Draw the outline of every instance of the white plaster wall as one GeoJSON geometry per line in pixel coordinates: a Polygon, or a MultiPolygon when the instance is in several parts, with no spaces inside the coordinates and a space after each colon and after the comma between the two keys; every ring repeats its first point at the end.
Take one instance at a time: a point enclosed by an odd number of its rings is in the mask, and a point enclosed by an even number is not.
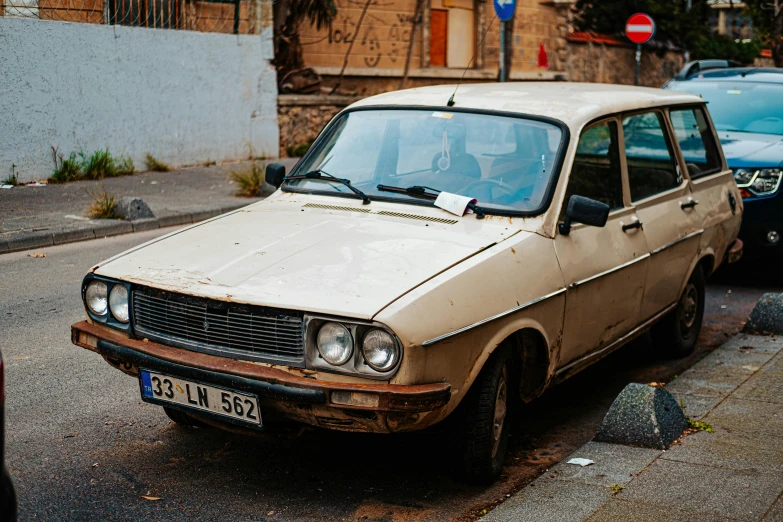
{"type": "Polygon", "coordinates": [[[272,28],[267,28],[262,35],[234,35],[19,19],[0,17],[0,180],[9,174],[14,163],[22,181],[48,177],[53,170],[52,145],[67,155],[72,151],[89,153],[107,146],[114,155],[128,154],[141,170],[146,152],[173,166],[265,155],[277,156],[279,136],[277,117],[275,69],[268,63],[273,57],[272,28]]]}

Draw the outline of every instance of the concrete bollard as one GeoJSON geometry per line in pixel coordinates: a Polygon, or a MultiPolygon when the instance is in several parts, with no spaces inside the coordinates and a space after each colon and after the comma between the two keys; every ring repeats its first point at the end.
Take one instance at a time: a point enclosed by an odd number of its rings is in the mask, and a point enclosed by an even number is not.
{"type": "Polygon", "coordinates": [[[742,332],[754,334],[783,334],[783,294],[775,293],[765,293],[761,297],[753,309],[745,326],[742,332]]]}
{"type": "Polygon", "coordinates": [[[135,221],[143,219],[150,219],[155,217],[154,215],[148,206],[141,198],[129,196],[120,197],[115,210],[115,214],[121,218],[130,221],[135,221]]]}
{"type": "Polygon", "coordinates": [[[688,426],[687,420],[682,410],[672,395],[665,389],[644,384],[632,383],[626,386],[615,400],[603,420],[593,441],[660,449],[666,449],[679,437],[688,426]]]}

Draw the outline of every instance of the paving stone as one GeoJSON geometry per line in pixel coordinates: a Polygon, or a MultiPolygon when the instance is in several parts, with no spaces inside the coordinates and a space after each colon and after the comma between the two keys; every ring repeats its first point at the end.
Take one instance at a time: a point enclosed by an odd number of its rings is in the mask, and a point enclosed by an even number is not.
{"type": "Polygon", "coordinates": [[[630,383],[621,392],[614,401],[602,422],[594,438],[595,441],[651,448],[664,449],[680,436],[687,426],[686,418],[673,396],[665,389],[637,383],[630,383]]]}
{"type": "Polygon", "coordinates": [[[735,398],[737,394],[733,394],[707,415],[705,420],[711,424],[713,428],[717,430],[721,429],[730,433],[741,433],[764,439],[776,438],[780,440],[781,447],[783,448],[783,409],[780,404],[735,398]]]}
{"type": "Polygon", "coordinates": [[[732,396],[737,398],[768,402],[772,403],[783,404],[783,353],[776,356],[773,360],[754,375],[737,390],[732,396]]]}
{"type": "Polygon", "coordinates": [[[764,519],[764,522],[783,522],[783,498],[779,498],[776,504],[773,506],[764,519]]]}
{"type": "Polygon", "coordinates": [[[686,437],[678,444],[670,448],[661,458],[667,460],[695,464],[759,472],[778,472],[783,473],[783,447],[780,438],[763,438],[758,436],[739,433],[731,433],[718,429],[715,433],[699,432],[686,437]]]}
{"type": "Polygon", "coordinates": [[[132,233],[134,228],[130,222],[118,220],[101,220],[96,222],[95,221],[94,229],[95,237],[98,238],[123,234],[132,233]]]}
{"type": "Polygon", "coordinates": [[[191,213],[192,219],[194,223],[200,222],[216,216],[221,214],[221,209],[208,209],[202,210],[195,211],[191,213]]]}
{"type": "Polygon", "coordinates": [[[777,293],[765,293],[761,297],[751,313],[743,331],[755,333],[766,333],[783,334],[783,294],[777,293]]]}
{"type": "Polygon", "coordinates": [[[625,446],[590,441],[548,471],[546,476],[560,480],[567,480],[607,487],[614,484],[619,485],[625,485],[638,473],[642,470],[661,454],[661,450],[625,446]],[[566,463],[572,458],[586,458],[592,460],[596,463],[585,467],[566,463]]]}
{"type": "Polygon", "coordinates": [[[670,390],[687,417],[691,419],[699,420],[722,401],[726,397],[723,395],[718,395],[706,397],[697,395],[691,395],[686,393],[682,393],[677,390],[672,391],[670,390]]]}
{"type": "Polygon", "coordinates": [[[131,222],[134,232],[139,232],[148,230],[152,230],[160,228],[159,221],[153,217],[148,219],[139,219],[131,222]]]}
{"type": "Polygon", "coordinates": [[[44,230],[38,230],[13,232],[6,235],[6,239],[9,252],[39,248],[52,245],[53,243],[51,230],[48,229],[44,230]]]}
{"type": "Polygon", "coordinates": [[[644,502],[667,508],[695,511],[708,515],[721,516],[743,520],[758,520],[769,508],[783,489],[783,473],[763,473],[705,466],[667,460],[665,456],[656,460],[621,492],[616,496],[622,500],[631,500],[644,502]]]}
{"type": "Polygon", "coordinates": [[[720,522],[734,520],[715,515],[673,508],[669,506],[665,507],[634,501],[630,501],[613,498],[596,511],[587,521],[592,522],[611,522],[624,521],[643,522],[680,522],[684,521],[693,522],[720,522]]]}
{"type": "Polygon", "coordinates": [[[89,222],[71,227],[65,227],[58,229],[54,229],[52,233],[53,243],[57,245],[62,244],[92,239],[96,238],[93,228],[89,222]]]}
{"type": "Polygon", "coordinates": [[[159,224],[160,228],[165,228],[165,227],[190,224],[193,222],[192,214],[188,213],[182,213],[180,214],[173,214],[161,216],[157,217],[159,224]]]}
{"type": "Polygon", "coordinates": [[[552,480],[541,483],[537,481],[531,484],[483,517],[482,521],[492,522],[507,521],[570,522],[582,521],[605,502],[613,492],[607,487],[584,484],[568,481],[552,480]]]}

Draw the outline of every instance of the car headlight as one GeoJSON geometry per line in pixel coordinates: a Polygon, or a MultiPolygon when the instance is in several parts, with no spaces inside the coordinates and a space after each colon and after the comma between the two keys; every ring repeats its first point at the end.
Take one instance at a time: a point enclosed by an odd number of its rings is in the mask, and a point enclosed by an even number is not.
{"type": "Polygon", "coordinates": [[[322,357],[330,364],[336,366],[340,366],[346,363],[351,357],[353,353],[353,340],[350,331],[346,327],[341,324],[333,322],[327,322],[320,328],[317,338],[317,348],[322,357]]]}
{"type": "Polygon", "coordinates": [[[783,169],[777,168],[766,168],[764,169],[737,169],[734,173],[735,181],[740,189],[745,189],[757,196],[762,196],[774,194],[780,186],[783,175],[783,169]]]}
{"type": "Polygon", "coordinates": [[[98,316],[102,316],[106,315],[108,310],[107,291],[107,285],[101,281],[94,280],[89,283],[85,292],[85,301],[90,310],[93,313],[98,316]]]}
{"type": "Polygon", "coordinates": [[[111,312],[115,319],[122,323],[128,323],[129,319],[128,294],[127,288],[121,284],[115,284],[112,288],[109,294],[109,305],[111,312]]]}
{"type": "Polygon", "coordinates": [[[395,367],[399,358],[399,348],[392,335],[385,331],[377,328],[370,330],[365,334],[362,345],[362,353],[367,364],[376,371],[381,372],[385,372],[390,370],[395,367]]]}

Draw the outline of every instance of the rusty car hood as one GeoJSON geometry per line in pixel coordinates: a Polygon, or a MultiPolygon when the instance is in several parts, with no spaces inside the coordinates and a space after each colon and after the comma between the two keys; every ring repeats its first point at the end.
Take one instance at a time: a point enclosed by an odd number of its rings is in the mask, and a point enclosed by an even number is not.
{"type": "Polygon", "coordinates": [[[215,299],[369,319],[398,297],[459,262],[517,233],[505,219],[478,220],[471,216],[457,218],[437,209],[373,202],[372,208],[347,206],[326,208],[300,202],[265,201],[159,239],[115,257],[97,267],[94,273],[156,288],[215,299]],[[382,215],[390,207],[396,215],[382,215]]]}

